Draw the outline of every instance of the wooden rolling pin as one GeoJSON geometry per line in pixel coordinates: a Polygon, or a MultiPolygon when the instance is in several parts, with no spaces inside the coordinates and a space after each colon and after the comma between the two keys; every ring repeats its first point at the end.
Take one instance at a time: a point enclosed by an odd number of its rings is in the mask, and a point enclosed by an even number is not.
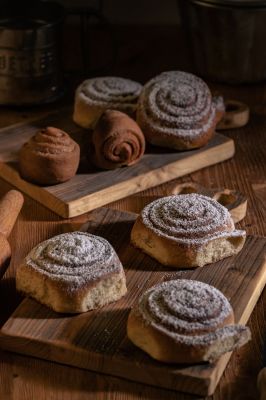
{"type": "Polygon", "coordinates": [[[11,232],[21,209],[24,201],[23,195],[19,192],[15,190],[12,190],[6,193],[0,201],[0,280],[5,272],[9,264],[11,256],[11,249],[7,239],[11,232]]]}

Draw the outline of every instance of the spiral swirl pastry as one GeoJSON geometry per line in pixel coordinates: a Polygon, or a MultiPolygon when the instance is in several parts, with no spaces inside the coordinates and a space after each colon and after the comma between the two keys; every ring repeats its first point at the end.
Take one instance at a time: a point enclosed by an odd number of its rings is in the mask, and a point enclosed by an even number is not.
{"type": "Polygon", "coordinates": [[[86,80],[77,88],[75,96],[75,102],[73,120],[79,125],[85,128],[92,128],[102,113],[107,109],[119,110],[133,116],[136,110],[138,98],[142,88],[142,85],[137,82],[127,79],[116,77],[99,77],[86,80]]]}
{"type": "Polygon", "coordinates": [[[52,276],[54,280],[70,282],[75,286],[83,282],[92,281],[96,280],[109,273],[120,271],[121,265],[116,263],[117,257],[109,242],[103,238],[95,235],[79,232],[75,232],[58,235],[40,244],[33,249],[26,258],[26,263],[45,275],[52,276]]]}
{"type": "Polygon", "coordinates": [[[194,194],[175,195],[161,198],[147,205],[142,211],[141,215],[136,222],[133,228],[131,237],[133,244],[140,248],[160,261],[161,263],[178,267],[201,266],[218,260],[237,253],[243,246],[245,239],[245,232],[241,231],[235,230],[234,223],[228,210],[215,200],[209,197],[193,193],[194,194]]]}
{"type": "Polygon", "coordinates": [[[26,143],[22,147],[19,154],[19,158],[20,172],[23,178],[32,182],[43,185],[50,185],[59,183],[68,180],[74,176],[78,168],[80,156],[80,149],[78,144],[65,132],[59,129],[52,127],[47,127],[38,132],[26,143]]]}
{"type": "MultiPolygon", "coordinates": [[[[233,325],[234,319],[232,307],[224,295],[217,289],[207,284],[192,280],[181,279],[165,282],[153,287],[147,291],[140,297],[138,305],[133,311],[132,321],[134,324],[139,323],[138,328],[143,330],[142,335],[146,336],[144,342],[149,343],[145,350],[153,356],[166,357],[163,361],[184,362],[209,361],[219,357],[223,353],[230,351],[246,342],[250,336],[248,328],[238,325],[233,325]],[[152,341],[147,341],[147,335],[153,335],[153,340],[158,340],[157,347],[152,345],[152,341]]],[[[133,342],[135,342],[135,337],[133,333],[133,342]]]]}
{"type": "Polygon", "coordinates": [[[96,125],[92,138],[92,145],[91,159],[96,166],[105,169],[113,169],[124,166],[129,166],[137,163],[144,154],[145,146],[145,139],[143,134],[136,122],[125,114],[121,112],[113,110],[107,110],[101,116],[96,125]]]}
{"type": "Polygon", "coordinates": [[[191,243],[200,245],[213,238],[226,235],[234,229],[234,224],[228,210],[218,202],[209,197],[197,194],[186,194],[184,195],[174,195],[158,199],[146,206],[142,213],[142,217],[145,224],[151,229],[155,231],[158,235],[168,237],[175,241],[183,243],[191,243]]]}
{"type": "Polygon", "coordinates": [[[151,324],[158,325],[158,329],[166,330],[168,335],[191,335],[191,333],[199,335],[196,339],[200,339],[200,335],[210,332],[214,332],[218,327],[222,326],[223,322],[232,314],[232,309],[228,301],[221,292],[209,285],[198,281],[182,279],[178,280],[165,282],[147,291],[140,300],[139,307],[143,317],[151,324]]]}
{"type": "MultiPolygon", "coordinates": [[[[29,294],[45,304],[49,305],[57,311],[70,312],[75,312],[75,308],[82,311],[93,308],[83,304],[88,292],[95,289],[101,282],[105,282],[109,291],[114,290],[114,286],[117,280],[119,281],[123,295],[126,291],[124,271],[116,253],[108,241],[101,237],[86,233],[80,232],[75,232],[58,235],[37,245],[28,255],[19,269],[17,276],[17,287],[24,292],[29,294]],[[29,287],[25,278],[28,274],[32,276],[29,287]],[[59,306],[55,303],[57,298],[62,299],[59,306]]],[[[105,299],[97,299],[98,304],[105,299]]],[[[105,293],[101,293],[102,298],[105,293]]]]}
{"type": "Polygon", "coordinates": [[[137,113],[137,121],[142,129],[148,142],[157,145],[182,150],[200,147],[206,144],[212,136],[217,122],[216,115],[216,103],[212,102],[212,97],[209,89],[206,83],[201,79],[189,73],[178,71],[169,71],[161,74],[152,79],[144,85],[139,99],[137,113]]]}

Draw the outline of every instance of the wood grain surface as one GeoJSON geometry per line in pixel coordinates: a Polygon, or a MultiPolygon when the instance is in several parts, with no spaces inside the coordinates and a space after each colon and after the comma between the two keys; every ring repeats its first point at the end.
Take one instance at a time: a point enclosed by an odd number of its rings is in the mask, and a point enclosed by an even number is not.
{"type": "Polygon", "coordinates": [[[220,134],[216,134],[212,140],[204,147],[196,150],[180,152],[173,152],[166,149],[149,147],[142,159],[136,164],[128,168],[122,168],[106,171],[100,171],[88,163],[88,152],[90,132],[76,126],[72,120],[72,109],[64,108],[38,120],[22,123],[11,127],[0,129],[0,176],[33,198],[63,217],[67,218],[79,215],[111,202],[178,177],[231,158],[234,153],[234,144],[232,140],[220,134]],[[54,186],[42,187],[28,182],[21,178],[18,170],[17,157],[20,147],[41,128],[48,126],[55,126],[64,130],[68,133],[81,145],[81,160],[78,173],[69,181],[54,186]]]}
{"type": "MultiPolygon", "coordinates": [[[[199,400],[198,396],[179,393],[110,376],[21,355],[0,351],[0,399],[9,400],[142,400],[199,400]]],[[[234,140],[236,149],[234,157],[227,161],[190,174],[171,183],[195,182],[209,188],[222,187],[237,190],[246,195],[248,202],[247,217],[236,226],[240,229],[245,229],[249,235],[266,235],[266,84],[261,82],[253,85],[232,86],[210,83],[211,89],[223,94],[226,99],[235,99],[245,103],[250,107],[250,121],[244,128],[226,131],[226,135],[234,140]]],[[[126,27],[116,27],[115,34],[119,48],[117,63],[108,73],[117,76],[122,76],[144,82],[162,71],[175,69],[192,70],[192,65],[185,61],[184,39],[177,25],[173,27],[153,27],[133,29],[126,27]]],[[[25,204],[10,237],[10,241],[13,253],[11,263],[0,283],[0,323],[2,326],[23,299],[16,291],[14,278],[17,266],[23,256],[37,243],[63,231],[63,225],[71,221],[61,219],[51,211],[26,196],[25,204]]],[[[253,338],[247,345],[234,352],[215,392],[208,400],[258,400],[257,376],[262,366],[262,351],[266,330],[266,290],[264,290],[248,322],[253,338]]],[[[169,184],[163,184],[153,188],[110,204],[114,209],[138,212],[151,200],[166,193],[169,184]]],[[[0,107],[0,127],[39,118],[56,107],[55,103],[42,107],[23,110],[0,107]]],[[[77,71],[77,60],[80,54],[79,41],[79,31],[74,25],[66,41],[65,63],[77,71]]],[[[91,36],[95,51],[104,55],[103,46],[103,38],[97,28],[91,36]]],[[[89,77],[78,74],[69,78],[72,89],[84,78],[89,77]]],[[[81,223],[86,221],[87,215],[72,218],[71,223],[78,229],[81,223]]],[[[0,179],[0,197],[13,187],[0,179]]],[[[98,57],[91,57],[93,67],[97,66],[98,57]]],[[[68,98],[72,102],[74,92],[70,90],[68,98]]]]}
{"type": "Polygon", "coordinates": [[[128,313],[141,294],[150,287],[163,281],[180,278],[195,279],[211,284],[223,292],[230,302],[234,310],[236,323],[246,323],[266,283],[266,238],[249,236],[243,249],[238,255],[198,269],[178,271],[164,267],[130,245],[130,233],[137,214],[102,208],[91,213],[88,222],[80,229],[105,237],[114,247],[126,271],[128,293],[124,298],[101,309],[74,316],[69,316],[56,313],[31,299],[25,299],[0,331],[0,347],[9,350],[21,353],[114,375],[149,384],[199,395],[212,395],[230,357],[230,353],[222,357],[216,363],[194,366],[172,366],[155,361],[131,344],[126,335],[126,324],[128,313]]]}
{"type": "Polygon", "coordinates": [[[11,253],[11,249],[9,244],[7,240],[12,230],[23,204],[24,200],[23,195],[19,192],[15,190],[9,190],[0,200],[0,280],[5,272],[7,268],[10,261],[11,253]]]}
{"type": "Polygon", "coordinates": [[[5,194],[0,200],[0,233],[4,235],[7,239],[8,238],[12,230],[21,209],[23,205],[24,200],[23,196],[19,191],[15,190],[11,190],[5,194]]]}
{"type": "MultiPolygon", "coordinates": [[[[191,400],[199,397],[176,394],[175,392],[91,372],[50,362],[4,352],[0,352],[0,398],[11,400],[26,400],[38,398],[38,400],[56,399],[79,400],[125,400],[147,399],[191,400]]],[[[265,203],[266,174],[265,157],[266,142],[264,118],[260,117],[260,108],[254,108],[254,113],[250,123],[243,131],[230,133],[236,142],[237,151],[235,157],[229,161],[192,174],[174,182],[196,182],[207,187],[230,187],[245,193],[248,199],[249,206],[246,218],[237,227],[246,229],[249,234],[261,235],[266,234],[265,203]],[[260,142],[260,147],[255,143],[260,142]]],[[[13,253],[11,264],[0,284],[1,324],[5,322],[21,301],[21,297],[15,290],[14,275],[18,264],[31,248],[39,242],[63,231],[64,224],[69,224],[69,220],[62,220],[52,212],[25,196],[25,204],[10,237],[13,253]]],[[[213,396],[209,396],[207,400],[258,400],[258,395],[256,384],[257,375],[262,365],[261,356],[261,351],[266,329],[266,296],[264,291],[248,323],[251,329],[253,340],[244,347],[234,353],[213,396]]],[[[165,194],[171,184],[165,184],[111,204],[110,207],[120,210],[126,210],[138,212],[152,199],[165,194]]],[[[86,214],[71,220],[73,227],[78,230],[81,223],[87,220],[86,214]]],[[[12,188],[8,183],[1,180],[0,191],[1,196],[12,188]]],[[[254,101],[261,102],[261,97],[254,92],[254,101]]],[[[243,91],[243,99],[248,99],[243,91]]]]}

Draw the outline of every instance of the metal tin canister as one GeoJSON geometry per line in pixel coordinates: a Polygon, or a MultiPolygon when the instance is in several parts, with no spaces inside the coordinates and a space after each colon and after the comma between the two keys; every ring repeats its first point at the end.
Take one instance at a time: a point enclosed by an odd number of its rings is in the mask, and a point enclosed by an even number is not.
{"type": "Polygon", "coordinates": [[[6,15],[0,17],[0,104],[11,105],[31,105],[40,104],[52,101],[60,96],[62,85],[61,56],[60,51],[60,34],[64,11],[59,4],[50,2],[45,3],[37,2],[35,7],[33,7],[29,10],[25,9],[22,14],[20,9],[19,15],[12,10],[7,10],[6,15]]]}
{"type": "Polygon", "coordinates": [[[186,34],[187,40],[187,48],[189,52],[192,68],[195,73],[212,80],[230,83],[241,83],[261,81],[266,79],[266,48],[265,44],[266,36],[266,0],[178,0],[180,8],[182,24],[186,34]]]}

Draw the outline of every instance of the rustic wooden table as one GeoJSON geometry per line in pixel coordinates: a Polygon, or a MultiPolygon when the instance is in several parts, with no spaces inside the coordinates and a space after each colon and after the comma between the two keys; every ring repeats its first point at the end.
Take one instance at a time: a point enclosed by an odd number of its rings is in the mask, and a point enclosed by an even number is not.
{"type": "MultiPolygon", "coordinates": [[[[91,399],[95,400],[106,399],[112,400],[139,399],[191,399],[195,397],[143,385],[66,366],[0,351],[0,400],[55,399],[74,400],[91,399]]],[[[234,158],[221,164],[204,169],[176,181],[194,181],[209,187],[228,187],[245,193],[248,198],[248,210],[246,218],[238,226],[247,230],[247,234],[266,235],[266,85],[254,85],[243,87],[216,86],[226,97],[241,100],[249,104],[252,112],[250,123],[244,128],[225,133],[236,141],[236,153],[234,158]]],[[[1,326],[22,299],[15,289],[15,270],[22,255],[31,248],[34,234],[34,242],[43,240],[60,232],[60,224],[69,222],[58,217],[52,212],[26,197],[24,206],[10,238],[13,254],[12,262],[0,284],[0,302],[1,306],[0,321],[1,326]]],[[[256,377],[262,365],[262,345],[266,335],[266,318],[264,310],[266,305],[266,291],[264,291],[249,321],[253,340],[242,349],[234,353],[215,393],[211,398],[217,400],[254,400],[258,398],[256,386],[256,377]]],[[[160,196],[167,185],[165,184],[111,204],[113,208],[138,212],[149,200],[149,196],[160,196]]],[[[0,114],[0,126],[11,124],[41,113],[43,110],[23,112],[2,110],[0,114]]],[[[10,189],[10,185],[0,179],[0,196],[10,189]]],[[[86,215],[73,219],[77,223],[86,221],[86,215]]]]}

